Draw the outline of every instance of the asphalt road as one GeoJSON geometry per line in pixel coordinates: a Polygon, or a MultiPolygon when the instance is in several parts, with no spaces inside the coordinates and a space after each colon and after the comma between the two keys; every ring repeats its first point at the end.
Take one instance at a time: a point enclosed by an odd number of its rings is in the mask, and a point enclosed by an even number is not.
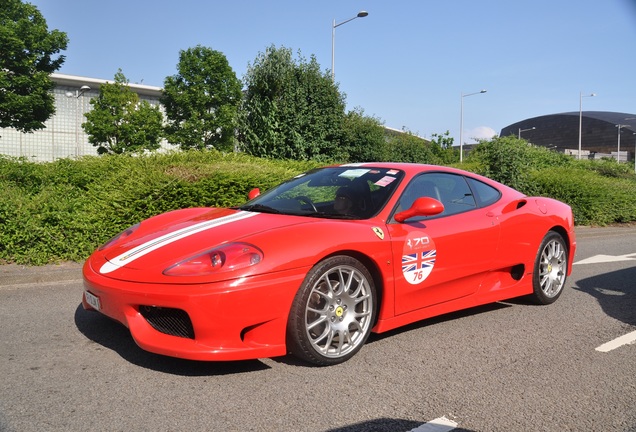
{"type": "Polygon", "coordinates": [[[579,229],[575,270],[562,297],[552,306],[533,306],[520,301],[500,303],[429,320],[371,339],[359,354],[345,364],[324,368],[308,367],[290,358],[224,363],[202,363],[168,358],[146,353],[136,346],[125,328],[97,314],[84,311],[80,304],[82,287],[77,266],[36,269],[0,269],[0,431],[260,431],[387,431],[396,432],[442,430],[424,423],[443,417],[457,425],[454,431],[636,431],[636,343],[621,344],[621,335],[629,340],[636,328],[636,227],[579,229]],[[607,343],[605,351],[596,350],[607,343]]]}

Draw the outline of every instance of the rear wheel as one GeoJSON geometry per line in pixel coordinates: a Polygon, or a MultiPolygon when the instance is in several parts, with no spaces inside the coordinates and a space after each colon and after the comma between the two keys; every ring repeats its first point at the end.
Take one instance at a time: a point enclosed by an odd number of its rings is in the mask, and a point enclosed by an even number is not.
{"type": "Polygon", "coordinates": [[[534,264],[533,281],[533,289],[532,300],[539,304],[550,304],[556,301],[561,294],[565,285],[568,265],[568,253],[566,244],[562,236],[554,231],[550,231],[544,238],[541,244],[534,264]]]}
{"type": "Polygon", "coordinates": [[[348,256],[336,256],[327,259],[316,265],[307,275],[294,300],[289,318],[287,339],[290,351],[299,358],[317,365],[331,365],[341,363],[349,359],[359,351],[369,336],[375,316],[376,302],[376,292],[372,277],[366,267],[357,260],[348,256]]]}

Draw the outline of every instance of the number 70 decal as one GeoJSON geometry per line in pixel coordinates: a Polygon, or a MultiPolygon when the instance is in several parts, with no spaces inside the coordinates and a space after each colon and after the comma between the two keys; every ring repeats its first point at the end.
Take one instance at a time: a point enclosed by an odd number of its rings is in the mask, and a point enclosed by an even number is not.
{"type": "Polygon", "coordinates": [[[407,236],[403,250],[401,266],[402,266],[402,272],[406,281],[410,284],[418,284],[423,282],[429,276],[433,269],[436,258],[436,252],[435,245],[432,239],[423,233],[419,232],[413,232],[407,236]]]}

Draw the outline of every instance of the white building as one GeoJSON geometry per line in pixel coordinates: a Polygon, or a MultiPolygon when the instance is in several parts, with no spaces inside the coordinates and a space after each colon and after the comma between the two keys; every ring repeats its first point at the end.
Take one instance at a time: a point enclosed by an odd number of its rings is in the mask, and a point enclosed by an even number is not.
{"type": "MultiPolygon", "coordinates": [[[[52,74],[51,78],[55,82],[54,95],[56,112],[50,119],[45,122],[45,128],[29,133],[24,133],[8,128],[0,128],[0,155],[4,155],[16,157],[25,157],[32,161],[42,162],[51,161],[62,158],[77,158],[87,155],[97,155],[96,148],[88,142],[88,137],[80,125],[85,121],[84,113],[91,109],[90,100],[98,95],[100,86],[106,83],[113,83],[115,81],[60,74],[52,74]]],[[[160,87],[150,86],[130,83],[129,87],[138,94],[141,100],[145,100],[154,105],[159,105],[159,101],[162,91],[160,87]]],[[[164,141],[163,145],[168,146],[164,141]]]]}

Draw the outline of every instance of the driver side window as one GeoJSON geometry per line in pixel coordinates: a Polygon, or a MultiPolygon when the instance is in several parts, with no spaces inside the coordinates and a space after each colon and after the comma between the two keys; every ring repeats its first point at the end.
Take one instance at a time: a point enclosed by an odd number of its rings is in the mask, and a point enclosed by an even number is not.
{"type": "Polygon", "coordinates": [[[474,209],[477,207],[476,202],[471,190],[463,176],[454,174],[444,173],[427,173],[419,176],[412,180],[405,190],[400,200],[400,209],[404,210],[409,208],[417,198],[424,197],[431,197],[441,202],[444,206],[444,212],[434,217],[446,216],[474,209]]]}

